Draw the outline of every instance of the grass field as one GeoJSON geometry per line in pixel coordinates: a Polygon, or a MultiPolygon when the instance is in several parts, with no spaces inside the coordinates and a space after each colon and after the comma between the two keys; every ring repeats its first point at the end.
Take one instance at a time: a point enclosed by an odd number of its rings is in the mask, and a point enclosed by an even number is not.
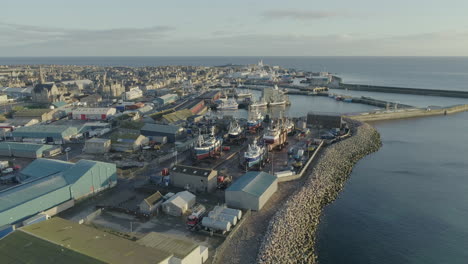
{"type": "Polygon", "coordinates": [[[35,237],[20,231],[16,231],[0,240],[0,263],[5,264],[28,263],[32,264],[37,263],[50,263],[85,264],[100,264],[104,262],[98,260],[60,246],[35,237]]]}

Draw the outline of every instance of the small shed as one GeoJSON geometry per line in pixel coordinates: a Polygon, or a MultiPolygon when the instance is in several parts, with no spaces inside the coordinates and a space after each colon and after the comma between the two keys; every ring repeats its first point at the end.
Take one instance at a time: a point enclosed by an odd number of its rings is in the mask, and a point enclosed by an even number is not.
{"type": "Polygon", "coordinates": [[[183,191],[178,193],[174,195],[162,204],[163,210],[166,213],[170,215],[176,216],[180,216],[182,215],[190,208],[195,204],[196,198],[193,194],[187,191],[183,191]]]}
{"type": "Polygon", "coordinates": [[[83,150],[85,153],[92,154],[100,154],[109,152],[109,151],[111,147],[111,141],[110,139],[100,138],[91,138],[93,139],[86,140],[85,145],[83,150]]]}
{"type": "Polygon", "coordinates": [[[141,128],[140,133],[143,135],[150,138],[154,136],[166,136],[169,143],[173,143],[184,135],[184,128],[178,126],[172,125],[170,125],[154,124],[147,123],[141,128]]]}
{"type": "Polygon", "coordinates": [[[163,202],[163,196],[158,190],[157,192],[146,198],[140,203],[139,208],[142,213],[150,215],[157,211],[161,206],[163,202]]]}
{"type": "Polygon", "coordinates": [[[207,168],[202,168],[180,165],[175,165],[170,172],[170,176],[171,182],[174,186],[182,188],[188,187],[190,190],[202,192],[211,192],[216,190],[217,184],[217,179],[218,171],[207,168]]]}
{"type": "Polygon", "coordinates": [[[225,192],[225,201],[228,206],[231,207],[243,209],[249,209],[259,211],[277,190],[277,178],[270,174],[263,172],[252,171],[245,174],[231,185],[225,192]]]}

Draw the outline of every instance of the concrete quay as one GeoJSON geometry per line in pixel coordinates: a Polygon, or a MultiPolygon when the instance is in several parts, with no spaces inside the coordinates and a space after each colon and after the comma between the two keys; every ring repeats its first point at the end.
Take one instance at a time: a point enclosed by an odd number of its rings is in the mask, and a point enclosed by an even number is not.
{"type": "Polygon", "coordinates": [[[412,118],[451,114],[468,111],[468,104],[463,105],[457,105],[448,107],[438,108],[414,108],[408,109],[392,110],[386,111],[386,110],[371,112],[364,113],[353,115],[345,116],[356,120],[364,122],[369,122],[386,120],[399,119],[412,118]]]}
{"type": "Polygon", "coordinates": [[[257,257],[257,263],[316,263],[315,244],[315,235],[323,207],[336,199],[353,167],[356,162],[370,153],[377,151],[381,147],[380,134],[371,125],[349,120],[352,125],[353,135],[349,138],[327,147],[302,185],[288,198],[271,219],[266,232],[262,240],[257,257]]]}
{"type": "Polygon", "coordinates": [[[431,96],[453,97],[460,98],[468,98],[468,92],[466,91],[449,90],[431,89],[406,88],[402,87],[377,86],[373,85],[357,84],[351,84],[341,83],[339,87],[334,89],[342,89],[360,91],[366,91],[388,93],[392,93],[409,94],[431,96]]]}

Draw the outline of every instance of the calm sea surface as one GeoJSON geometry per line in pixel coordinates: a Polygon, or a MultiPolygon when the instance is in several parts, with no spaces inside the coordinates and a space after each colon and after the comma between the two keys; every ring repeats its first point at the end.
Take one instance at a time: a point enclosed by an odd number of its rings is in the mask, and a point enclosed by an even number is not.
{"type": "MultiPolygon", "coordinates": [[[[317,247],[320,263],[333,264],[350,263],[354,264],[369,263],[389,264],[400,263],[468,263],[468,140],[468,112],[455,115],[383,122],[374,124],[383,138],[383,146],[378,152],[366,157],[358,163],[339,198],[325,209],[319,230],[317,247]]],[[[468,91],[468,57],[463,57],[263,57],[266,64],[312,71],[326,71],[337,73],[345,82],[407,87],[458,90],[468,91]]],[[[77,57],[61,58],[0,58],[0,64],[59,64],[92,65],[148,66],[165,65],[203,65],[246,64],[255,63],[261,58],[249,57],[105,57],[83,58],[77,57]]],[[[349,113],[370,110],[374,107],[339,102],[326,98],[290,96],[292,103],[291,107],[275,111],[298,117],[310,111],[349,113]]],[[[363,95],[422,107],[432,105],[444,106],[468,102],[464,99],[378,93],[335,91],[357,95],[363,95]]],[[[246,118],[247,112],[240,110],[230,114],[246,118]]]]}

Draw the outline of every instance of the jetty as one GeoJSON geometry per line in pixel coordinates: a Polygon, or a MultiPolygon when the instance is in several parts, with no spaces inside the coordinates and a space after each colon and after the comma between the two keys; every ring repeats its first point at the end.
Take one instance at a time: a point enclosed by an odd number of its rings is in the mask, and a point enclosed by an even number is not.
{"type": "Polygon", "coordinates": [[[411,94],[415,95],[434,96],[450,97],[463,98],[468,98],[468,91],[451,90],[431,89],[415,88],[395,87],[385,86],[381,86],[362,84],[351,84],[341,83],[338,87],[334,87],[334,89],[339,89],[359,91],[364,91],[377,92],[388,93],[411,94]]]}

